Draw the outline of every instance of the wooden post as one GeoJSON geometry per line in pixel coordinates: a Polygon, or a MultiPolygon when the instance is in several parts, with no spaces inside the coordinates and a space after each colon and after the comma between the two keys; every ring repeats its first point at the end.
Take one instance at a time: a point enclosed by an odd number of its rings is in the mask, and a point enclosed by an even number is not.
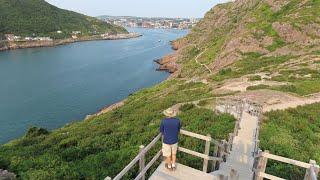
{"type": "Polygon", "coordinates": [[[233,133],[229,133],[228,146],[227,152],[230,153],[231,149],[232,149],[232,145],[234,137],[233,133]]]}
{"type": "MultiPolygon", "coordinates": [[[[143,171],[143,170],[145,167],[145,154],[143,153],[140,158],[139,163],[139,172],[143,171]]],[[[140,148],[140,152],[142,152],[144,149],[145,148],[144,145],[142,145],[138,148],[140,148]]],[[[145,180],[145,175],[143,175],[141,179],[141,180],[145,180]]]]}
{"type": "MultiPolygon", "coordinates": [[[[204,154],[209,156],[210,148],[210,141],[206,141],[205,145],[205,149],[204,154]]],[[[208,166],[208,161],[209,160],[205,159],[203,161],[203,172],[206,172],[207,174],[208,166]]],[[[208,136],[206,137],[211,138],[211,135],[209,134],[206,135],[208,136]]]]}
{"type": "Polygon", "coordinates": [[[237,171],[235,169],[231,169],[230,173],[230,177],[229,180],[238,180],[239,179],[239,175],[237,171]]]}
{"type": "Polygon", "coordinates": [[[224,148],[223,150],[223,154],[226,153],[227,153],[228,149],[228,142],[226,140],[222,140],[222,144],[224,148]]]}
{"type": "MultiPolygon", "coordinates": [[[[216,169],[217,160],[216,162],[215,160],[213,161],[212,162],[211,172],[215,171],[216,169]]],[[[215,144],[214,153],[214,157],[218,157],[218,148],[220,148],[216,145],[215,144]]]]}
{"type": "Polygon", "coordinates": [[[310,160],[309,162],[311,166],[310,168],[306,170],[306,174],[305,175],[304,180],[317,180],[317,176],[319,172],[319,168],[318,170],[316,162],[315,160],[310,160]]]}
{"type": "Polygon", "coordinates": [[[254,155],[255,157],[258,153],[259,149],[260,140],[256,140],[255,150],[254,155]]]}
{"type": "Polygon", "coordinates": [[[238,134],[238,132],[240,128],[240,122],[238,121],[236,121],[234,132],[234,135],[237,136],[238,134]]]}
{"type": "MultiPolygon", "coordinates": [[[[223,141],[221,141],[219,148],[218,146],[217,157],[222,158],[224,149],[223,147],[224,147],[223,141]]],[[[218,169],[220,165],[220,164],[219,160],[217,163],[218,169]]]]}
{"type": "MultiPolygon", "coordinates": [[[[263,173],[265,172],[268,159],[269,158],[263,157],[259,157],[259,159],[257,167],[258,172],[256,174],[256,180],[263,180],[263,177],[259,177],[259,172],[263,172],[263,173]]],[[[265,152],[268,153],[270,152],[266,150],[265,152]]]]}

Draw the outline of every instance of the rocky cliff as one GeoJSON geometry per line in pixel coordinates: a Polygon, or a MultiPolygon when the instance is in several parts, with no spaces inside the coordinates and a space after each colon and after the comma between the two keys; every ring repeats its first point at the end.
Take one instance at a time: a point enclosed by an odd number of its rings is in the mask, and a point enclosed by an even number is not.
{"type": "MultiPolygon", "coordinates": [[[[256,60],[267,57],[288,56],[306,56],[320,50],[319,13],[319,2],[310,0],[299,1],[295,0],[291,1],[281,0],[236,0],[238,1],[217,5],[207,13],[205,17],[191,32],[187,37],[176,41],[173,44],[174,49],[189,48],[185,51],[176,53],[180,58],[177,61],[174,57],[171,63],[178,63],[182,69],[182,76],[188,75],[194,70],[189,68],[191,58],[183,58],[186,56],[195,55],[203,51],[206,51],[199,60],[207,65],[214,73],[218,73],[222,69],[226,67],[232,67],[236,62],[247,59],[248,55],[254,53],[259,56],[256,60]]],[[[194,73],[201,73],[198,70],[194,73]]],[[[173,57],[171,54],[168,58],[173,57]]],[[[169,63],[166,59],[164,62],[169,63]]]]}

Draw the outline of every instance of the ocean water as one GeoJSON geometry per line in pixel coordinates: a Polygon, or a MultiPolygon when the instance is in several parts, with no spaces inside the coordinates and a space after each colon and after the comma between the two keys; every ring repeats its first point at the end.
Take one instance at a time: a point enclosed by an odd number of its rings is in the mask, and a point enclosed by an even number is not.
{"type": "Polygon", "coordinates": [[[168,73],[155,71],[157,65],[152,61],[172,52],[170,41],[186,35],[188,31],[182,30],[128,29],[131,31],[138,32],[144,36],[134,39],[107,41],[100,41],[82,42],[54,47],[16,50],[12,51],[0,52],[0,144],[4,143],[21,136],[25,134],[28,128],[34,126],[43,127],[51,130],[62,126],[69,122],[83,119],[86,115],[95,113],[103,107],[119,101],[125,98],[130,94],[142,88],[149,87],[166,79],[169,75],[168,73]]]}

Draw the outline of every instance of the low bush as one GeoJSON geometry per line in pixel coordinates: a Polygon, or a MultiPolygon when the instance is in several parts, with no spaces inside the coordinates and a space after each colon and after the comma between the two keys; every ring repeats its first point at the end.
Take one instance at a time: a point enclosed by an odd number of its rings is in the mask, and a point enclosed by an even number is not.
{"type": "MultiPolygon", "coordinates": [[[[273,111],[265,114],[266,117],[262,125],[260,134],[261,148],[264,150],[268,150],[273,154],[278,155],[308,163],[310,159],[316,160],[319,164],[320,160],[320,111],[319,113],[320,103],[314,104],[283,111],[273,111]]],[[[303,179],[305,173],[305,169],[292,166],[282,163],[272,161],[268,161],[267,168],[267,173],[288,179],[303,179]]]]}

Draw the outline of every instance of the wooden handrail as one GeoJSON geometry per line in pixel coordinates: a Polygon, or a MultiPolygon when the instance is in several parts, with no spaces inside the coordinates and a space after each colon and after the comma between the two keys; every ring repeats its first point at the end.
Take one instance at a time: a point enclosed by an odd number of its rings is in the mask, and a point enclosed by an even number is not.
{"type": "Polygon", "coordinates": [[[178,147],[178,150],[185,153],[195,156],[196,156],[203,159],[215,161],[223,161],[223,159],[221,158],[210,156],[194,151],[181,147],[178,147]]]}
{"type": "Polygon", "coordinates": [[[157,142],[158,141],[160,140],[161,136],[161,134],[157,135],[152,141],[152,142],[147,145],[133,160],[113,179],[116,180],[120,180],[134,165],[139,161],[141,157],[151,149],[157,142]]]}
{"type": "Polygon", "coordinates": [[[274,176],[263,172],[258,172],[258,176],[261,177],[273,180],[285,180],[285,179],[274,176]]]}
{"type": "Polygon", "coordinates": [[[312,160],[308,163],[303,162],[287,158],[284,157],[271,154],[267,151],[265,152],[260,152],[258,156],[256,157],[260,157],[259,161],[258,162],[257,170],[255,170],[257,180],[261,180],[264,178],[280,180],[282,180],[283,179],[269,174],[267,174],[266,175],[265,170],[267,163],[268,159],[271,159],[277,161],[304,168],[306,169],[306,172],[304,180],[317,180],[317,176],[319,169],[319,165],[316,164],[316,161],[312,160]]]}
{"type": "MultiPolygon", "coordinates": [[[[137,162],[141,160],[150,149],[155,146],[156,143],[160,140],[162,136],[160,132],[146,147],[141,148],[141,150],[137,156],[113,179],[116,180],[120,180],[137,162]]],[[[187,149],[182,147],[178,147],[178,150],[185,153],[195,156],[199,157],[206,160],[221,162],[223,159],[219,157],[215,157],[211,156],[187,149]]],[[[224,146],[219,144],[216,140],[212,139],[210,136],[206,136],[198,134],[184,130],[180,130],[180,134],[196,138],[207,142],[211,142],[218,146],[219,147],[224,148],[224,146]]],[[[136,178],[134,179],[138,180],[144,177],[145,174],[161,155],[161,149],[144,168],[144,166],[141,168],[140,166],[140,172],[136,178]]],[[[221,153],[225,154],[229,153],[223,152],[221,153]]],[[[104,179],[111,179],[108,177],[104,179]]]]}
{"type": "Polygon", "coordinates": [[[201,140],[208,141],[209,141],[218,146],[221,146],[218,141],[217,141],[210,137],[202,135],[188,131],[184,130],[181,129],[180,132],[180,134],[196,138],[201,140]]]}
{"type": "Polygon", "coordinates": [[[270,159],[285,163],[301,167],[308,169],[313,165],[307,163],[291,159],[276,155],[271,154],[269,153],[263,152],[262,151],[260,156],[270,159]]]}
{"type": "MultiPolygon", "coordinates": [[[[113,179],[116,180],[120,180],[136,163],[142,159],[149,150],[160,140],[162,136],[160,132],[146,147],[143,147],[137,156],[113,179]]],[[[224,160],[222,158],[210,156],[194,151],[182,147],[178,147],[178,150],[185,153],[202,158],[202,159],[220,162],[224,160]]],[[[224,148],[223,146],[219,144],[219,142],[213,139],[209,136],[206,136],[188,131],[184,130],[180,130],[180,134],[192,137],[203,140],[208,142],[212,142],[213,143],[219,147],[224,148]]],[[[140,168],[140,173],[138,175],[135,179],[137,180],[143,178],[145,174],[161,155],[161,149],[151,160],[146,166],[141,169],[140,168]]],[[[222,152],[223,154],[227,154],[226,152],[222,152]]],[[[106,179],[110,179],[108,176],[106,179]]]]}
{"type": "Polygon", "coordinates": [[[160,149],[158,152],[146,166],[138,175],[135,179],[136,180],[140,180],[150,168],[160,157],[162,152],[160,149]]]}

